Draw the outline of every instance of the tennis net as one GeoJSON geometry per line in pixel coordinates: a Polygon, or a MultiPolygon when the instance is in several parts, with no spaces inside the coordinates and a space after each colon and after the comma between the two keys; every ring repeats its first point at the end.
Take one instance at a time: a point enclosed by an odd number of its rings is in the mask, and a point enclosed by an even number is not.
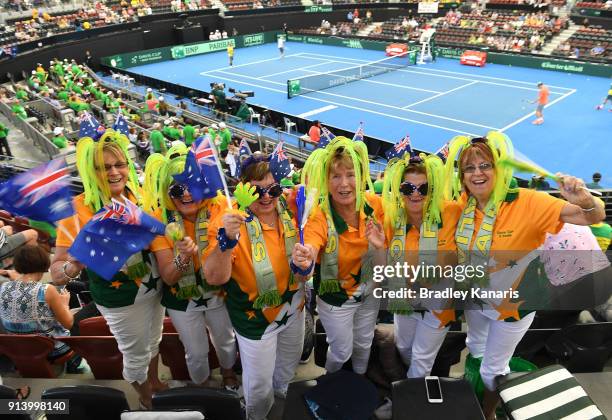
{"type": "Polygon", "coordinates": [[[352,82],[401,69],[410,65],[416,65],[417,51],[409,51],[402,54],[371,62],[356,66],[347,67],[342,69],[295,78],[287,80],[287,90],[289,98],[346,84],[352,82]]]}

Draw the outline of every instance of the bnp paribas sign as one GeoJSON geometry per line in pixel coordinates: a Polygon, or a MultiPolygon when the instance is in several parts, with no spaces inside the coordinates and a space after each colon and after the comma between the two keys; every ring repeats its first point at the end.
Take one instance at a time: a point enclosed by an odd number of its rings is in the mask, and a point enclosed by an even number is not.
{"type": "Polygon", "coordinates": [[[234,39],[222,39],[224,40],[195,44],[187,45],[183,45],[172,47],[171,52],[173,59],[180,59],[186,57],[202,54],[213,52],[220,51],[227,49],[228,45],[236,46],[234,39]]]}
{"type": "Polygon", "coordinates": [[[243,39],[243,47],[247,47],[264,44],[265,40],[264,33],[256,33],[258,34],[253,34],[244,36],[243,39]]]}

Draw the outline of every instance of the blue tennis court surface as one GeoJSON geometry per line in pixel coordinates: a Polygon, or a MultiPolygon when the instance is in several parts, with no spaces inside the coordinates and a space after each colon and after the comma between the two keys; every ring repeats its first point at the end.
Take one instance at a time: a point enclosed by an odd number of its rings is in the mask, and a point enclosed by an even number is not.
{"type": "Polygon", "coordinates": [[[553,172],[560,171],[577,175],[589,180],[594,170],[604,173],[604,185],[612,185],[612,175],[608,169],[612,154],[612,112],[594,110],[606,94],[610,84],[610,79],[490,64],[483,68],[461,66],[457,60],[443,59],[421,66],[409,66],[366,79],[287,99],[287,79],[301,77],[359,65],[384,58],[384,52],[287,42],[285,57],[281,59],[275,44],[236,50],[233,68],[229,67],[226,52],[221,52],[132,68],[132,72],[202,90],[210,90],[209,82],[221,82],[238,90],[254,90],[256,94],[250,103],[309,119],[319,119],[323,124],[354,131],[363,120],[366,135],[394,143],[408,133],[411,137],[413,145],[420,149],[434,151],[456,135],[482,135],[491,130],[501,130],[509,135],[520,155],[553,172]],[[537,81],[542,81],[550,88],[550,101],[544,112],[545,123],[540,126],[531,125],[535,106],[526,101],[537,98],[537,81]]]}

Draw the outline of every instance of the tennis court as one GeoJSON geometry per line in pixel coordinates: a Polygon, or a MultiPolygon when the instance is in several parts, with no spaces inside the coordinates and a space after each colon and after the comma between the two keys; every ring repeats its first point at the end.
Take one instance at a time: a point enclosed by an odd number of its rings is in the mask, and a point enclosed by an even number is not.
{"type": "MultiPolygon", "coordinates": [[[[256,94],[249,102],[308,119],[319,119],[323,124],[352,131],[363,121],[366,135],[393,143],[409,133],[416,148],[434,151],[455,135],[482,135],[491,130],[502,130],[511,137],[519,153],[548,170],[569,172],[589,179],[594,170],[605,172],[611,154],[595,152],[609,150],[612,112],[594,110],[609,88],[610,79],[490,64],[483,68],[461,66],[457,60],[444,59],[422,66],[405,66],[379,75],[287,99],[287,80],[362,65],[385,57],[384,52],[288,42],[285,57],[281,59],[275,44],[237,50],[233,67],[228,66],[226,52],[210,54],[132,68],[132,72],[198,89],[209,90],[209,82],[221,82],[238,90],[254,90],[256,94]],[[545,112],[545,123],[541,126],[532,126],[534,106],[527,102],[537,96],[537,81],[545,82],[550,90],[550,100],[545,112]]],[[[612,184],[612,179],[603,179],[606,185],[612,184]]]]}

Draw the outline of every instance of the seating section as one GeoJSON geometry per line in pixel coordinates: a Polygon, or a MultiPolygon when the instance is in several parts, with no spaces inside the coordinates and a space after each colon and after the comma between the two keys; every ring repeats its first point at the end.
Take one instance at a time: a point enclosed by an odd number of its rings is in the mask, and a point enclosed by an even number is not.
{"type": "Polygon", "coordinates": [[[43,378],[53,378],[57,377],[57,372],[53,365],[63,366],[64,363],[75,355],[71,350],[64,355],[50,362],[47,357],[54,347],[54,340],[43,336],[32,334],[14,335],[16,334],[0,334],[0,353],[9,357],[22,377],[43,378]]]}
{"type": "Polygon", "coordinates": [[[422,14],[417,16],[398,16],[386,21],[380,26],[369,34],[370,37],[377,38],[411,40],[418,40],[420,35],[419,29],[429,22],[433,15],[422,14]]]}
{"type": "Polygon", "coordinates": [[[599,26],[582,27],[566,41],[560,44],[558,48],[552,53],[555,55],[576,58],[586,58],[590,60],[604,60],[612,58],[612,30],[608,30],[604,29],[599,26]]]}
{"type": "Polygon", "coordinates": [[[528,52],[541,50],[544,44],[562,31],[568,24],[567,19],[552,16],[546,12],[530,13],[519,11],[495,10],[487,10],[483,11],[473,11],[467,14],[452,11],[448,13],[444,19],[437,24],[436,42],[441,45],[466,47],[475,46],[485,46],[498,51],[528,52]]]}
{"type": "Polygon", "coordinates": [[[612,7],[608,5],[608,2],[577,2],[574,7],[580,9],[583,8],[602,10],[612,10],[612,7]]]}

